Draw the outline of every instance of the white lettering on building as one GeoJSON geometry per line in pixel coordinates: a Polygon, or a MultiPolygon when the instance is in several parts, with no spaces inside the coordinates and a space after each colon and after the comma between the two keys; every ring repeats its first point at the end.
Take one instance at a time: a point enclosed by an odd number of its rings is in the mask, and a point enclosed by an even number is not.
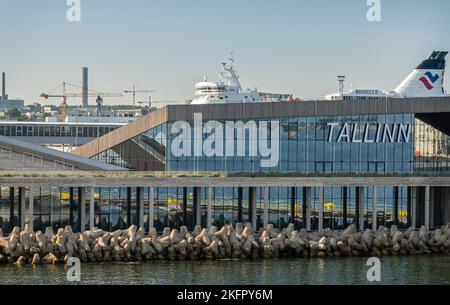
{"type": "Polygon", "coordinates": [[[276,167],[279,163],[279,152],[280,148],[279,129],[279,121],[275,120],[269,122],[260,120],[259,124],[255,121],[249,121],[245,123],[241,121],[226,121],[225,124],[217,121],[209,121],[203,124],[202,113],[194,113],[193,133],[191,123],[184,121],[177,121],[172,124],[171,133],[177,135],[173,140],[171,144],[171,152],[174,157],[230,157],[261,157],[261,167],[276,167]],[[203,139],[203,135],[206,135],[206,140],[203,139]]]}
{"type": "Polygon", "coordinates": [[[337,123],[328,123],[329,129],[328,142],[367,143],[409,143],[411,139],[412,128],[411,124],[393,123],[395,124],[373,123],[360,124],[358,123],[345,123],[341,124],[337,123]]]}

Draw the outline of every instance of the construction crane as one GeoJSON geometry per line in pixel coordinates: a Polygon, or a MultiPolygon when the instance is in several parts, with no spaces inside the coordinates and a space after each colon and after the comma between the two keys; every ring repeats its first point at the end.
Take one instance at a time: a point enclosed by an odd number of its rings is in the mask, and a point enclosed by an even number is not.
{"type": "Polygon", "coordinates": [[[148,109],[150,110],[152,105],[151,96],[149,96],[148,99],[148,101],[138,101],[137,103],[141,105],[148,105],[148,109]]]}
{"type": "Polygon", "coordinates": [[[136,105],[136,94],[139,93],[153,93],[156,91],[152,90],[137,90],[135,85],[133,85],[133,89],[131,90],[125,90],[124,93],[127,94],[132,94],[133,98],[133,106],[135,109],[136,105]]]}
{"type": "MultiPolygon", "coordinates": [[[[44,99],[55,98],[61,98],[62,100],[60,106],[60,121],[64,121],[67,116],[67,98],[72,97],[76,98],[83,97],[84,93],[66,93],[66,85],[71,85],[76,87],[80,87],[66,82],[63,82],[62,89],[62,94],[56,95],[43,93],[39,96],[44,99]]],[[[94,91],[87,94],[87,96],[92,97],[97,97],[97,107],[101,107],[103,104],[103,97],[123,97],[123,93],[108,93],[96,92],[94,91]]]]}
{"type": "Polygon", "coordinates": [[[138,104],[147,106],[149,110],[156,104],[168,105],[167,104],[169,103],[166,101],[156,101],[152,100],[151,96],[149,96],[147,101],[139,101],[137,102],[138,104]]]}

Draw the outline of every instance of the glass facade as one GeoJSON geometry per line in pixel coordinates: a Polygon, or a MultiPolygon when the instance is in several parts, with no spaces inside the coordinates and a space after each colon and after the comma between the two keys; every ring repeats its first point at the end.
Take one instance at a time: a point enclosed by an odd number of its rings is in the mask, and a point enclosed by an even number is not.
{"type": "MultiPolygon", "coordinates": [[[[274,135],[271,130],[273,120],[280,125],[276,134],[279,156],[275,165],[269,167],[261,165],[263,158],[259,153],[253,154],[250,147],[255,135],[246,128],[243,139],[238,137],[238,129],[232,134],[224,134],[215,144],[224,147],[234,146],[234,150],[231,154],[197,155],[193,152],[198,142],[205,146],[212,133],[201,132],[201,139],[196,139],[195,128],[191,127],[189,133],[174,132],[174,122],[163,124],[98,155],[93,159],[135,170],[158,170],[200,172],[208,171],[243,172],[287,172],[310,173],[364,173],[377,172],[381,173],[410,172],[414,171],[414,139],[412,135],[415,123],[413,114],[397,114],[393,115],[352,116],[272,118],[266,128],[270,143],[274,135]],[[180,141],[190,145],[189,153],[182,155],[173,155],[174,148],[180,141]],[[339,129],[344,125],[348,127],[349,137],[339,137],[339,129]],[[334,133],[330,136],[332,127],[334,133]]],[[[243,121],[244,124],[253,123],[260,129],[264,120],[243,121]]],[[[227,121],[218,121],[222,126],[226,126],[227,121]]],[[[189,122],[190,126],[194,126],[194,122],[189,122]]]]}
{"type": "Polygon", "coordinates": [[[158,170],[166,170],[166,155],[168,143],[167,132],[168,128],[168,124],[163,124],[127,141],[109,150],[103,152],[92,158],[99,161],[127,168],[131,170],[145,171],[158,170]]]}
{"type": "Polygon", "coordinates": [[[416,118],[415,131],[415,171],[450,171],[450,137],[444,133],[416,118]]]}

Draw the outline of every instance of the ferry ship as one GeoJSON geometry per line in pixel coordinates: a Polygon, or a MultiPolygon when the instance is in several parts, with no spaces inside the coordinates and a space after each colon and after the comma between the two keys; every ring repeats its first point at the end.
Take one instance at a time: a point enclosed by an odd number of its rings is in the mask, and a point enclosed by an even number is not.
{"type": "MultiPolygon", "coordinates": [[[[343,92],[342,86],[340,92],[329,94],[325,96],[325,100],[362,100],[375,99],[398,98],[431,97],[438,97],[447,95],[444,90],[445,57],[449,53],[446,51],[434,51],[429,58],[425,60],[405,78],[395,90],[385,91],[370,89],[353,89],[347,92],[343,92]]],[[[340,75],[340,81],[343,82],[344,77],[340,75]]]]}
{"type": "Polygon", "coordinates": [[[230,63],[222,63],[223,68],[223,72],[221,72],[219,81],[215,82],[208,81],[207,77],[204,77],[204,80],[195,85],[195,99],[190,103],[195,105],[202,104],[242,103],[274,102],[287,101],[298,101],[290,94],[280,94],[259,92],[256,88],[244,90],[240,82],[238,72],[234,65],[234,59],[230,57],[230,63]]]}

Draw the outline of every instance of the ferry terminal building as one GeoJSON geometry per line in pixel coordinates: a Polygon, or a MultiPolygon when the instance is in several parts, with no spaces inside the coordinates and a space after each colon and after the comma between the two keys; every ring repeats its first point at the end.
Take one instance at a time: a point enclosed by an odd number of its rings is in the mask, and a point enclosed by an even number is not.
{"type": "Polygon", "coordinates": [[[160,232],[164,227],[177,228],[184,225],[191,229],[198,224],[204,227],[250,222],[256,231],[269,222],[282,229],[292,222],[297,229],[318,230],[322,228],[342,229],[353,223],[360,229],[397,225],[401,228],[425,226],[433,229],[450,221],[450,121],[450,97],[428,98],[345,101],[318,101],[267,103],[190,105],[167,106],[84,145],[73,151],[83,160],[131,171],[128,175],[93,168],[83,169],[94,173],[61,176],[37,177],[0,177],[0,227],[5,232],[29,219],[35,230],[51,226],[55,229],[71,224],[76,231],[82,231],[94,226],[108,231],[126,228],[133,223],[146,229],[154,225],[160,232]],[[263,164],[270,158],[277,161],[269,166],[263,164]],[[261,150],[262,134],[266,150],[261,150]],[[205,147],[212,149],[213,153],[206,153],[205,147]],[[236,128],[226,129],[231,122],[236,128]],[[201,117],[200,126],[195,119],[201,117]]]}

